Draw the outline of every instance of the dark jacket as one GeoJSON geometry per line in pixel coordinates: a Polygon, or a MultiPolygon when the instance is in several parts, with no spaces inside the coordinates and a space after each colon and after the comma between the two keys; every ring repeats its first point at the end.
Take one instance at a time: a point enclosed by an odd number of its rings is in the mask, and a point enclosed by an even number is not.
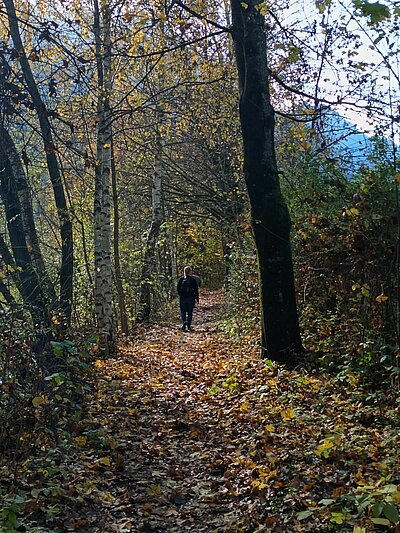
{"type": "Polygon", "coordinates": [[[185,278],[183,275],[178,281],[177,287],[177,291],[181,299],[182,298],[192,298],[196,299],[197,302],[199,302],[199,296],[198,285],[194,277],[190,276],[186,277],[190,280],[191,288],[191,294],[188,296],[182,296],[181,292],[182,284],[185,278]]]}

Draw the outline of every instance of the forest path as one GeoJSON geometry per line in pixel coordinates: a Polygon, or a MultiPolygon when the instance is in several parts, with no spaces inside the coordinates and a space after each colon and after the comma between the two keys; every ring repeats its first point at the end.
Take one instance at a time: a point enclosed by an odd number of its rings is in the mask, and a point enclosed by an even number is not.
{"type": "Polygon", "coordinates": [[[101,436],[110,448],[109,454],[97,461],[98,469],[104,473],[103,502],[97,501],[88,531],[195,532],[210,532],[229,525],[239,513],[224,478],[226,454],[236,451],[236,446],[230,439],[219,422],[218,403],[209,391],[218,382],[218,372],[231,358],[229,347],[221,339],[213,321],[221,299],[219,292],[202,292],[200,306],[195,309],[192,332],[183,332],[178,321],[158,324],[142,330],[142,334],[131,344],[124,347],[118,358],[97,362],[98,375],[97,392],[90,405],[92,424],[105,430],[101,436]]]}
{"type": "Polygon", "coordinates": [[[23,531],[61,533],[76,531],[83,533],[226,533],[359,531],[365,533],[375,530],[371,516],[373,503],[382,502],[380,520],[394,524],[397,517],[393,502],[400,501],[399,444],[400,411],[396,408],[363,403],[363,392],[354,373],[342,377],[340,382],[329,377],[275,367],[241,348],[236,347],[221,334],[214,319],[222,294],[202,292],[200,305],[195,314],[193,332],[181,332],[178,320],[142,328],[133,340],[122,345],[114,358],[95,361],[92,374],[92,392],[87,394],[83,417],[69,420],[57,446],[51,450],[44,448],[21,467],[18,476],[22,497],[21,512],[34,528],[23,531]]]}
{"type": "Polygon", "coordinates": [[[103,429],[111,441],[110,468],[106,457],[104,491],[109,494],[110,501],[97,508],[91,519],[93,525],[90,531],[195,532],[208,532],[219,529],[232,521],[239,512],[235,509],[224,479],[224,459],[229,449],[235,451],[235,444],[228,442],[223,427],[218,424],[218,413],[208,392],[215,385],[219,366],[229,361],[229,349],[221,340],[213,321],[221,299],[219,292],[203,292],[200,305],[194,311],[193,332],[183,332],[177,319],[174,323],[162,323],[143,330],[141,335],[132,344],[125,347],[119,358],[96,364],[99,372],[98,392],[91,405],[91,419],[103,429]]]}

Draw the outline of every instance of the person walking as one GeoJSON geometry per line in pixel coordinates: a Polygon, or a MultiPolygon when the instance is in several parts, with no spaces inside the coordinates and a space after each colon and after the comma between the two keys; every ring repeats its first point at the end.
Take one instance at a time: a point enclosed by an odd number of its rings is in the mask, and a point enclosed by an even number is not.
{"type": "Polygon", "coordinates": [[[177,290],[180,300],[180,311],[182,323],[182,331],[191,330],[191,326],[195,301],[199,302],[199,294],[197,281],[195,279],[192,275],[192,270],[190,266],[186,266],[184,269],[184,275],[178,279],[177,290]]]}

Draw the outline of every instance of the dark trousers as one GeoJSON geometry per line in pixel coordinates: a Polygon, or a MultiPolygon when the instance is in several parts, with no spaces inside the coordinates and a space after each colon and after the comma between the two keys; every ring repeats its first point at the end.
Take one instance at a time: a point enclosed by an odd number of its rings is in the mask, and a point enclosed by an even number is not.
{"type": "Polygon", "coordinates": [[[181,298],[180,301],[180,310],[182,323],[187,323],[188,327],[190,327],[192,321],[193,311],[195,303],[195,299],[192,297],[188,298],[181,298]]]}

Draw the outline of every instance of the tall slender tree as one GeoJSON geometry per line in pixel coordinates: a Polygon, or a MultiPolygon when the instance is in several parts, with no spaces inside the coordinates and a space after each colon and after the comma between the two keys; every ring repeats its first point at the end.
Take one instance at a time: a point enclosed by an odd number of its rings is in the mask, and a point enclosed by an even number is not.
{"type": "Polygon", "coordinates": [[[101,0],[100,6],[98,0],[94,0],[94,31],[95,39],[98,86],[97,109],[97,138],[95,176],[94,211],[94,259],[95,265],[94,288],[95,311],[101,339],[102,350],[109,351],[109,341],[113,338],[114,325],[112,299],[112,272],[111,249],[111,204],[110,191],[111,169],[112,125],[110,107],[110,98],[112,86],[112,75],[111,12],[108,0],[101,0]]]}
{"type": "Polygon", "coordinates": [[[3,0],[6,8],[10,32],[21,68],[27,89],[30,95],[38,117],[41,136],[43,141],[49,175],[52,185],[59,220],[61,239],[60,296],[60,308],[62,315],[62,324],[66,326],[70,323],[72,306],[73,286],[73,237],[71,221],[55,146],[48,111],[43,101],[31,68],[22,40],[17,16],[13,0],[3,0]]]}
{"type": "Polygon", "coordinates": [[[164,216],[162,192],[162,143],[160,131],[159,132],[161,114],[158,107],[155,112],[155,132],[154,171],[152,177],[151,187],[152,209],[152,219],[150,228],[147,237],[141,279],[140,295],[139,304],[138,322],[149,322],[151,311],[151,292],[152,280],[156,265],[156,246],[164,216]]]}
{"type": "Polygon", "coordinates": [[[50,332],[51,326],[45,297],[28,249],[20,201],[17,192],[17,183],[13,172],[13,168],[5,148],[7,140],[3,138],[0,130],[0,196],[4,206],[10,243],[13,255],[12,260],[4,241],[2,241],[1,251],[7,264],[17,272],[17,286],[26,305],[31,315],[40,346],[37,351],[41,352],[50,332]]]}
{"type": "Polygon", "coordinates": [[[36,229],[32,204],[32,199],[29,186],[21,160],[13,139],[4,126],[0,124],[0,136],[5,156],[9,162],[15,182],[15,188],[17,192],[20,204],[22,218],[22,222],[26,238],[27,245],[32,259],[32,264],[35,269],[46,296],[48,303],[54,307],[57,302],[57,297],[53,286],[47,273],[39,242],[39,238],[36,229]]]}

